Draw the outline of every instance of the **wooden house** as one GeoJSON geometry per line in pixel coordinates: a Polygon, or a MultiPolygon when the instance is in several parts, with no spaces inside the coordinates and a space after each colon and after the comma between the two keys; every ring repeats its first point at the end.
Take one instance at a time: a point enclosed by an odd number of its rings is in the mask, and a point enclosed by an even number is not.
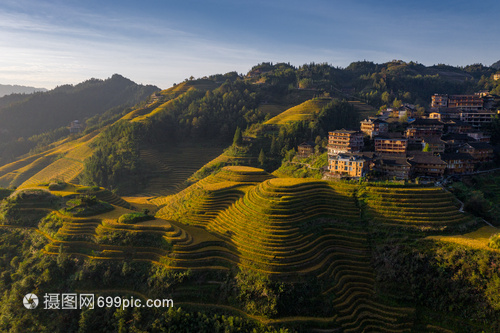
{"type": "Polygon", "coordinates": [[[420,176],[424,176],[436,178],[443,176],[447,165],[440,157],[433,154],[429,152],[421,152],[412,154],[408,159],[412,166],[412,176],[416,177],[420,176]]]}
{"type": "Polygon", "coordinates": [[[470,154],[460,153],[445,153],[440,155],[441,159],[447,164],[445,174],[451,175],[456,174],[463,174],[470,173],[474,171],[474,165],[473,158],[470,154]]]}
{"type": "Polygon", "coordinates": [[[407,151],[408,145],[408,139],[400,136],[394,137],[386,135],[388,136],[379,136],[374,138],[375,152],[381,154],[401,154],[405,155],[407,151]]]}
{"type": "Polygon", "coordinates": [[[366,119],[360,122],[360,128],[363,133],[371,138],[375,136],[384,134],[388,132],[389,127],[387,122],[377,118],[371,118],[367,119],[366,119]]]}
{"type": "Polygon", "coordinates": [[[418,118],[411,122],[405,132],[405,134],[408,139],[410,143],[421,142],[424,137],[428,137],[435,136],[439,137],[443,134],[444,128],[444,123],[436,119],[428,119],[418,118]]]}
{"type": "Polygon", "coordinates": [[[493,160],[493,146],[487,143],[481,142],[468,142],[459,148],[459,152],[463,153],[467,153],[471,155],[475,163],[480,163],[489,162],[493,160]]]}
{"type": "Polygon", "coordinates": [[[304,142],[299,145],[298,146],[298,151],[297,156],[304,158],[308,157],[314,154],[314,152],[316,144],[313,142],[304,142]]]}
{"type": "Polygon", "coordinates": [[[430,136],[432,137],[426,137],[422,139],[422,148],[423,152],[424,150],[435,154],[444,153],[446,144],[442,139],[438,137],[434,137],[430,136]]]}
{"type": "Polygon", "coordinates": [[[338,130],[329,132],[328,149],[328,153],[332,155],[341,153],[345,153],[360,152],[364,145],[363,134],[361,131],[354,131],[342,129],[343,130],[338,130]]]}
{"type": "Polygon", "coordinates": [[[404,179],[408,179],[411,173],[411,165],[408,160],[405,156],[392,155],[394,156],[384,155],[386,156],[381,156],[374,159],[373,168],[374,171],[379,173],[384,176],[390,178],[404,179]]]}

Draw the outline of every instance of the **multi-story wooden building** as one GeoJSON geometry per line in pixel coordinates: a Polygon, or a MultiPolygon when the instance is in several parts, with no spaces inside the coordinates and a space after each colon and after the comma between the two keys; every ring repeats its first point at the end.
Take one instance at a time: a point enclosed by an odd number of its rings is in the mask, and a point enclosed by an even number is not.
{"type": "Polygon", "coordinates": [[[444,123],[436,119],[426,119],[420,118],[410,122],[406,130],[405,135],[408,139],[410,143],[421,142],[423,138],[432,136],[441,137],[443,133],[444,127],[444,123]]]}
{"type": "Polygon", "coordinates": [[[423,139],[422,140],[422,149],[423,151],[427,151],[435,154],[444,153],[446,143],[438,137],[427,137],[423,139]]]}
{"type": "Polygon", "coordinates": [[[375,136],[384,134],[388,132],[388,127],[389,129],[388,123],[384,121],[377,118],[371,118],[367,119],[366,119],[360,122],[361,126],[360,125],[361,132],[362,132],[372,138],[375,136]]]}
{"type": "Polygon", "coordinates": [[[364,145],[363,137],[363,133],[359,131],[352,131],[343,129],[329,132],[328,149],[328,153],[331,155],[342,153],[360,152],[364,145]]]}
{"type": "Polygon", "coordinates": [[[412,166],[412,176],[416,177],[419,176],[424,176],[437,178],[443,176],[447,165],[440,157],[433,154],[429,152],[421,152],[412,154],[408,159],[412,166]]]}
{"type": "Polygon", "coordinates": [[[469,142],[460,147],[459,152],[466,153],[471,155],[475,163],[480,163],[489,162],[493,160],[493,148],[490,144],[482,142],[469,142]]]}
{"type": "Polygon", "coordinates": [[[344,177],[348,177],[357,178],[362,177],[369,171],[370,167],[369,163],[369,159],[361,155],[352,154],[346,153],[341,153],[336,155],[329,155],[328,160],[329,165],[328,167],[331,174],[335,175],[339,175],[344,177]]]}
{"type": "Polygon", "coordinates": [[[465,110],[478,110],[483,108],[484,103],[483,98],[479,95],[454,95],[434,94],[431,99],[431,108],[445,108],[465,110]]]}
{"type": "Polygon", "coordinates": [[[411,165],[408,161],[407,157],[403,156],[393,155],[394,156],[384,155],[386,156],[376,158],[374,161],[374,165],[373,170],[378,173],[386,177],[391,178],[404,179],[408,179],[411,173],[411,165]]]}
{"type": "Polygon", "coordinates": [[[491,141],[491,136],[481,131],[474,131],[470,130],[472,131],[467,132],[467,135],[475,140],[479,142],[483,142],[488,143],[491,141]]]}
{"type": "Polygon", "coordinates": [[[473,158],[470,154],[460,153],[445,153],[440,155],[441,159],[447,164],[445,174],[453,175],[454,174],[459,174],[470,173],[474,171],[474,165],[473,158]]]}
{"type": "Polygon", "coordinates": [[[472,131],[472,125],[468,123],[462,121],[458,119],[451,119],[444,122],[445,127],[444,128],[444,132],[447,133],[467,133],[471,131],[472,131]]]}
{"type": "Polygon", "coordinates": [[[460,147],[467,143],[475,140],[466,134],[454,133],[449,133],[444,135],[440,138],[445,142],[445,151],[448,152],[457,152],[460,147]]]}
{"type": "Polygon", "coordinates": [[[80,133],[83,131],[84,127],[84,126],[79,120],[75,120],[71,122],[69,128],[70,133],[80,133]]]}
{"type": "Polygon", "coordinates": [[[478,128],[483,126],[483,125],[491,123],[494,115],[495,115],[495,113],[487,110],[472,110],[470,111],[462,111],[460,114],[460,120],[464,122],[469,124],[475,128],[478,128]]]}
{"type": "Polygon", "coordinates": [[[408,139],[401,137],[378,136],[374,138],[375,152],[381,154],[406,154],[408,146],[408,139]]]}

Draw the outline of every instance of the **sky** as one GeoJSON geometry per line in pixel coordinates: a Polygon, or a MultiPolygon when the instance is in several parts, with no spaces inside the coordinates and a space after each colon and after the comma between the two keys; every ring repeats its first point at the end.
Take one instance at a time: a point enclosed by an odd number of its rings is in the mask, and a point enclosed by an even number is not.
{"type": "Polygon", "coordinates": [[[196,78],[233,71],[245,74],[255,65],[264,62],[288,62],[295,66],[311,63],[328,63],[337,67],[345,67],[355,61],[367,60],[381,63],[397,59],[431,65],[440,63],[458,66],[479,63],[489,66],[500,59],[500,30],[499,25],[500,0],[395,1],[391,0],[310,0],[306,1],[290,0],[98,0],[0,0],[0,84],[17,84],[51,89],[62,84],[76,84],[91,78],[105,79],[117,73],[141,84],[153,84],[165,90],[191,76],[196,78]]]}

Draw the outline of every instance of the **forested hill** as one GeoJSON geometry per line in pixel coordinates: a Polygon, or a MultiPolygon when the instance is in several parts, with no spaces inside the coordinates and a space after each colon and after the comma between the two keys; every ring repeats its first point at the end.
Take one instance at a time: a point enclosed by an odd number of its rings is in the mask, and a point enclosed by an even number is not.
{"type": "Polygon", "coordinates": [[[119,75],[116,74],[105,80],[91,79],[76,85],[64,85],[47,92],[42,92],[29,95],[6,96],[0,99],[0,140],[4,142],[13,139],[25,138],[48,131],[69,125],[71,121],[76,120],[84,121],[85,119],[104,112],[111,108],[118,106],[133,106],[160,89],[154,86],[139,85],[119,75]],[[5,106],[4,100],[16,101],[5,106]]]}
{"type": "MultiPolygon", "coordinates": [[[[93,79],[75,86],[62,86],[46,93],[37,93],[22,102],[0,109],[0,166],[15,161],[21,155],[31,152],[30,156],[23,156],[22,170],[15,170],[13,166],[4,169],[4,186],[16,186],[40,180],[39,171],[48,180],[56,174],[43,168],[62,170],[59,166],[47,165],[62,154],[48,149],[59,149],[57,141],[70,134],[67,127],[71,121],[78,119],[87,126],[82,135],[90,134],[99,129],[101,133],[89,145],[85,161],[80,161],[78,168],[68,170],[72,179],[78,179],[82,184],[103,186],[124,193],[159,193],[156,188],[148,188],[152,183],[172,184],[174,179],[180,184],[230,145],[238,127],[245,138],[244,148],[230,148],[223,157],[232,161],[227,163],[245,163],[272,171],[280,166],[281,161],[302,142],[324,138],[330,130],[359,128],[359,121],[375,113],[380,107],[400,106],[404,103],[414,104],[420,113],[429,107],[431,95],[435,93],[454,94],[469,94],[486,90],[500,99],[500,81],[493,80],[496,69],[478,64],[462,67],[443,65],[425,66],[418,63],[396,60],[381,64],[365,61],[355,62],[344,68],[312,63],[296,67],[286,63],[262,63],[255,66],[246,74],[231,72],[198,79],[191,78],[168,89],[158,92],[156,87],[138,85],[118,75],[104,81],[93,79]],[[40,155],[40,159],[29,168],[27,158],[33,157],[40,155]]],[[[64,141],[64,151],[70,154],[69,141],[76,138],[70,137],[64,141]]]]}
{"type": "Polygon", "coordinates": [[[44,92],[48,90],[44,88],[38,88],[25,86],[15,85],[10,85],[0,84],[0,97],[11,94],[30,94],[36,92],[44,92]]]}

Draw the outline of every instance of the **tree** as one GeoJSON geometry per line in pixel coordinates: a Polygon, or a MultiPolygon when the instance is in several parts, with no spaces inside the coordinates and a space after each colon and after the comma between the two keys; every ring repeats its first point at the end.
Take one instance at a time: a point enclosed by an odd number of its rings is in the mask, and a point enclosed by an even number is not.
{"type": "Polygon", "coordinates": [[[242,139],[242,135],[240,127],[237,127],[234,136],[233,141],[233,145],[238,146],[240,146],[241,145],[243,140],[242,139]]]}
{"type": "Polygon", "coordinates": [[[431,151],[430,147],[428,143],[425,143],[423,150],[423,152],[429,152],[431,151]]]}
{"type": "Polygon", "coordinates": [[[388,104],[390,101],[390,94],[386,91],[384,91],[381,96],[382,101],[386,104],[388,104]]]}
{"type": "Polygon", "coordinates": [[[264,152],[263,149],[261,149],[258,157],[258,160],[261,166],[263,166],[266,160],[266,157],[264,152]]]}
{"type": "Polygon", "coordinates": [[[399,101],[396,97],[396,99],[394,99],[393,104],[393,108],[395,109],[399,109],[402,105],[402,103],[400,99],[399,101]]]}
{"type": "Polygon", "coordinates": [[[271,143],[270,154],[274,156],[279,154],[279,152],[277,140],[274,134],[273,134],[271,143]]]}

